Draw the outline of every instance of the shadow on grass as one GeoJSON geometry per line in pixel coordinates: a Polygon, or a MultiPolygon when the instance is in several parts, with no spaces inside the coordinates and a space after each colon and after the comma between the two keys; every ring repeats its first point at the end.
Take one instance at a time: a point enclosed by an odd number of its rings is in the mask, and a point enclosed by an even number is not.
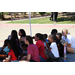
{"type": "Polygon", "coordinates": [[[73,17],[61,17],[57,18],[57,22],[66,21],[72,21],[73,22],[74,21],[75,23],[75,16],[73,17]]]}

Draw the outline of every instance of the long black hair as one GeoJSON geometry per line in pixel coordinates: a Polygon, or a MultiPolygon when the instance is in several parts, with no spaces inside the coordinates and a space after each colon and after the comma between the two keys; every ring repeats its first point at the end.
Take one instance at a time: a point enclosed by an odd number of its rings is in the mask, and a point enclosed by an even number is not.
{"type": "Polygon", "coordinates": [[[17,32],[16,30],[12,30],[11,35],[11,40],[15,40],[17,42],[17,46],[19,46],[19,41],[18,37],[17,32]]]}
{"type": "Polygon", "coordinates": [[[10,40],[8,43],[13,51],[14,51],[15,56],[18,58],[19,51],[18,50],[17,46],[16,41],[12,40],[14,41],[10,40]]]}
{"type": "Polygon", "coordinates": [[[17,50],[18,48],[19,54],[20,54],[22,50],[21,50],[18,37],[17,32],[16,30],[12,30],[12,34],[11,32],[12,38],[11,39],[13,42],[14,40],[17,46],[17,50]]]}
{"type": "Polygon", "coordinates": [[[26,40],[28,40],[29,44],[33,44],[33,41],[31,36],[26,36],[26,40]]]}
{"type": "Polygon", "coordinates": [[[12,30],[11,35],[11,39],[14,38],[14,39],[18,39],[17,31],[16,30],[12,30]]]}
{"type": "Polygon", "coordinates": [[[21,37],[26,37],[26,33],[24,29],[22,29],[18,30],[22,33],[21,37]]]}

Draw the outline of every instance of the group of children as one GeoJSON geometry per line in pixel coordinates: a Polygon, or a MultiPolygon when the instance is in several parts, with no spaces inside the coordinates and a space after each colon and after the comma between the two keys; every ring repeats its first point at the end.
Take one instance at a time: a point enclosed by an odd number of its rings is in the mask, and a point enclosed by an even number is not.
{"type": "MultiPolygon", "coordinates": [[[[75,51],[72,51],[75,50],[75,48],[71,49],[73,48],[70,48],[68,45],[72,46],[71,45],[68,41],[64,40],[67,39],[70,40],[64,35],[68,34],[67,30],[66,29],[61,32],[63,33],[57,33],[59,32],[55,29],[54,28],[51,32],[51,35],[48,36],[47,34],[36,33],[34,37],[32,37],[28,35],[26,35],[26,33],[24,29],[20,29],[19,31],[19,35],[20,37],[18,40],[18,35],[16,30],[12,30],[11,35],[9,35],[8,39],[5,40],[4,43],[3,47],[0,48],[0,54],[4,54],[8,55],[1,61],[6,62],[49,62],[47,61],[51,62],[55,61],[60,62],[62,59],[63,61],[64,55],[64,46],[67,46],[67,51],[71,53],[75,52],[75,51]],[[33,41],[35,38],[36,44],[33,43],[33,41]],[[65,39],[62,39],[62,34],[65,38],[65,39]],[[69,48],[72,50],[70,51],[69,48]]],[[[70,36],[70,37],[74,38],[71,36],[70,36]]]]}

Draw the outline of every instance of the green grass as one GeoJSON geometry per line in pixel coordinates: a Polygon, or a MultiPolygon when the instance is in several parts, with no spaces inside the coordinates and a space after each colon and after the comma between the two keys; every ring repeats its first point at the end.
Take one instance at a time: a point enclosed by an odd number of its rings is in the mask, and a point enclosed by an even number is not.
{"type": "MultiPolygon", "coordinates": [[[[49,17],[45,18],[35,19],[31,19],[31,24],[54,24],[54,22],[49,20],[49,17]]],[[[70,18],[64,18],[58,17],[56,24],[75,24],[75,19],[73,20],[68,19],[70,18]]],[[[13,21],[7,23],[18,24],[29,24],[29,20],[22,20],[20,21],[13,21]]]]}

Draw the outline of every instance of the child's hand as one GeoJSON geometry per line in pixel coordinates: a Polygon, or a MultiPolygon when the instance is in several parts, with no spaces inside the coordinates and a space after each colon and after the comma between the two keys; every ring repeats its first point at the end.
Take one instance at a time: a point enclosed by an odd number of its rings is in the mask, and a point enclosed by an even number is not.
{"type": "Polygon", "coordinates": [[[25,56],[20,60],[26,60],[27,58],[27,56],[25,56]]]}
{"type": "Polygon", "coordinates": [[[62,45],[66,46],[68,45],[68,44],[67,42],[62,45]]]}

